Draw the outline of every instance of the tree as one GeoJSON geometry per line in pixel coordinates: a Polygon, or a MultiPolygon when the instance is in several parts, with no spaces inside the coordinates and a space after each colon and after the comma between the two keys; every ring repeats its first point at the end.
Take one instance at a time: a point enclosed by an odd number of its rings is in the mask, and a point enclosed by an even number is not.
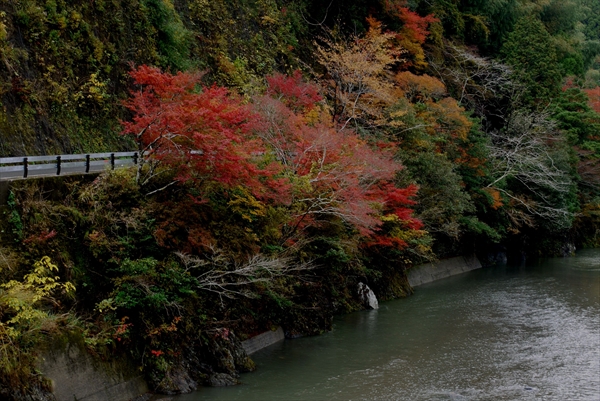
{"type": "Polygon", "coordinates": [[[263,120],[257,134],[262,138],[285,169],[283,174],[291,178],[293,187],[290,208],[294,216],[290,228],[291,232],[308,227],[319,227],[333,219],[344,221],[364,236],[372,236],[382,223],[380,216],[387,208],[405,222],[418,225],[407,206],[413,204],[409,199],[416,191],[416,187],[396,188],[392,183],[398,170],[402,170],[402,165],[393,159],[393,146],[382,144],[382,148],[373,148],[351,130],[338,130],[328,122],[330,117],[322,105],[304,101],[318,97],[290,95],[297,93],[312,93],[297,74],[288,78],[277,76],[268,79],[270,85],[267,96],[258,97],[253,101],[257,111],[262,114],[263,120]]]}
{"type": "Polygon", "coordinates": [[[562,78],[559,68],[554,44],[551,37],[540,20],[533,17],[525,17],[518,21],[513,32],[509,35],[501,50],[501,54],[506,62],[514,68],[515,79],[523,84],[525,90],[520,100],[525,106],[533,109],[545,107],[559,92],[559,86],[562,78]]]}
{"type": "Polygon", "coordinates": [[[201,74],[187,73],[170,74],[161,72],[158,68],[141,66],[130,73],[138,90],[132,91],[130,99],[125,102],[125,106],[134,113],[132,121],[123,122],[123,135],[132,135],[138,144],[140,160],[137,181],[142,186],[148,184],[154,176],[165,172],[155,169],[160,164],[166,165],[175,177],[168,185],[178,182],[194,181],[200,183],[216,182],[230,188],[241,184],[250,189],[254,195],[263,198],[273,194],[267,186],[276,182],[267,179],[276,173],[277,164],[268,164],[261,168],[257,164],[264,151],[260,140],[251,134],[257,117],[249,107],[244,105],[241,99],[222,87],[214,86],[208,87],[200,85],[201,74]],[[145,162],[150,166],[144,171],[145,162]]]}
{"type": "Polygon", "coordinates": [[[505,107],[506,99],[510,97],[520,84],[512,79],[512,70],[508,65],[500,63],[493,59],[482,57],[466,49],[449,43],[444,48],[443,61],[433,58],[429,59],[429,64],[436,73],[441,81],[447,86],[450,93],[459,103],[480,118],[492,120],[500,114],[505,107]]]}
{"type": "Polygon", "coordinates": [[[463,226],[462,220],[475,212],[472,198],[466,190],[465,178],[473,182],[472,176],[483,175],[482,166],[485,162],[483,156],[475,156],[472,152],[472,147],[481,146],[474,143],[474,138],[480,128],[459,103],[447,94],[445,86],[439,79],[426,75],[416,75],[407,71],[397,73],[395,80],[406,97],[391,108],[390,114],[394,116],[386,128],[388,134],[399,142],[398,156],[406,168],[402,173],[403,182],[415,182],[420,189],[416,199],[415,212],[423,222],[426,230],[435,236],[437,251],[443,253],[442,247],[456,246],[469,228],[463,226]]]}
{"type": "Polygon", "coordinates": [[[180,258],[186,272],[192,273],[194,286],[199,290],[211,292],[218,295],[223,303],[223,298],[235,298],[239,297],[256,298],[261,297],[253,286],[259,284],[272,284],[282,277],[287,277],[311,270],[317,267],[311,262],[295,263],[290,256],[282,255],[275,257],[269,257],[259,254],[251,256],[243,263],[234,263],[222,249],[211,248],[210,252],[203,258],[193,256],[179,252],[175,254],[180,258]]]}
{"type": "Polygon", "coordinates": [[[17,393],[26,392],[40,385],[41,381],[35,369],[36,353],[46,337],[56,330],[60,321],[66,320],[64,315],[51,313],[59,311],[60,300],[74,293],[76,287],[70,282],[62,282],[57,274],[59,269],[48,256],[43,256],[40,260],[35,262],[31,271],[24,275],[21,281],[13,280],[0,284],[0,385],[6,385],[17,393]]]}
{"type": "Polygon", "coordinates": [[[566,87],[560,94],[555,101],[552,107],[552,118],[556,120],[559,128],[565,132],[571,145],[580,145],[591,140],[600,133],[600,114],[596,113],[591,107],[593,103],[589,94],[593,91],[583,91],[576,87],[566,87]]]}
{"type": "Polygon", "coordinates": [[[506,210],[516,227],[524,224],[535,227],[537,218],[552,228],[563,229],[570,227],[574,216],[572,208],[574,184],[569,173],[570,168],[567,155],[562,144],[562,139],[555,126],[547,114],[529,113],[521,111],[510,116],[505,129],[501,131],[491,132],[490,157],[492,161],[491,182],[487,184],[487,188],[497,190],[507,197],[509,206],[506,210]]]}
{"type": "Polygon", "coordinates": [[[384,0],[384,11],[389,15],[400,20],[402,25],[395,38],[399,46],[407,51],[410,55],[405,67],[413,67],[420,70],[424,69],[427,65],[424,52],[422,46],[425,42],[429,34],[428,27],[434,23],[440,21],[431,14],[423,17],[408,8],[407,0],[384,0]]]}
{"type": "Polygon", "coordinates": [[[382,32],[382,24],[374,19],[368,18],[369,28],[364,37],[352,36],[346,40],[336,40],[332,38],[323,38],[317,44],[317,59],[326,71],[323,80],[329,96],[333,101],[333,119],[343,129],[348,126],[358,129],[367,129],[382,124],[383,117],[382,110],[393,102],[396,96],[389,74],[392,66],[402,61],[399,57],[402,52],[398,49],[393,47],[392,41],[396,34],[389,32],[382,32]]]}
{"type": "Polygon", "coordinates": [[[569,143],[573,147],[578,159],[577,164],[578,181],[581,190],[586,192],[599,188],[600,176],[598,172],[600,165],[600,113],[593,111],[594,104],[593,100],[594,90],[582,90],[575,86],[569,79],[551,110],[553,119],[557,122],[557,126],[564,132],[569,143]]]}
{"type": "Polygon", "coordinates": [[[600,114],[600,86],[597,87],[589,89],[585,89],[584,92],[588,95],[590,107],[598,113],[600,114]]]}

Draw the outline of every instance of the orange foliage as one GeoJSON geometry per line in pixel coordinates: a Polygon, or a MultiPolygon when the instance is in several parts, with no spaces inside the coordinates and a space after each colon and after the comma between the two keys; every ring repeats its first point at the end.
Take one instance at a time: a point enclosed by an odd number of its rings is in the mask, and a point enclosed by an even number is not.
{"type": "Polygon", "coordinates": [[[584,92],[588,95],[589,99],[589,103],[592,109],[593,109],[598,113],[600,113],[600,87],[596,87],[596,88],[589,89],[585,89],[584,92]]]}
{"type": "Polygon", "coordinates": [[[433,98],[439,98],[446,93],[445,85],[438,79],[425,74],[421,75],[416,75],[405,70],[404,72],[400,72],[395,76],[395,80],[399,86],[405,93],[407,98],[413,102],[421,102],[433,98]]]}
{"type": "Polygon", "coordinates": [[[501,194],[499,191],[493,188],[484,188],[485,192],[489,194],[492,200],[490,207],[495,210],[496,210],[504,205],[503,204],[501,194]]]}

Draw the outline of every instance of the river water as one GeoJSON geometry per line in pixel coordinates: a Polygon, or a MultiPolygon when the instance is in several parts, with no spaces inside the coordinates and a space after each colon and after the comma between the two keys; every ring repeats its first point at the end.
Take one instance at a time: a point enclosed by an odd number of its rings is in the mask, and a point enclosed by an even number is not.
{"type": "Polygon", "coordinates": [[[242,385],[228,388],[203,388],[198,392],[178,397],[176,401],[225,400],[408,400],[489,400],[600,401],[600,249],[582,251],[572,258],[551,259],[534,266],[485,268],[419,287],[412,297],[380,304],[380,310],[358,312],[337,318],[332,332],[319,336],[280,342],[252,355],[258,367],[257,372],[241,375],[242,385]]]}

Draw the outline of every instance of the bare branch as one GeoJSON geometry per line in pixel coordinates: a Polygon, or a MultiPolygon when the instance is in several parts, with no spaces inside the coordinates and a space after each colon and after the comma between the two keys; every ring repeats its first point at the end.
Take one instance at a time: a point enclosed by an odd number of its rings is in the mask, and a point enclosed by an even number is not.
{"type": "Polygon", "coordinates": [[[494,60],[478,56],[467,50],[447,42],[444,51],[443,63],[431,57],[427,60],[430,66],[463,106],[482,117],[496,113],[495,106],[491,101],[495,98],[500,99],[504,97],[513,97],[513,92],[518,89],[520,85],[513,81],[511,68],[494,60]]]}
{"type": "MultiPolygon", "coordinates": [[[[565,167],[565,161],[561,159],[561,154],[553,151],[552,146],[556,144],[561,140],[556,130],[555,124],[543,113],[535,113],[515,112],[508,120],[504,130],[490,133],[491,139],[489,150],[493,168],[491,176],[492,180],[487,186],[503,193],[508,197],[527,214],[545,219],[562,228],[568,227],[569,223],[573,216],[558,199],[565,198],[572,189],[573,182],[565,167]],[[526,190],[527,194],[516,194],[506,189],[505,185],[510,179],[517,182],[526,190]]],[[[528,219],[519,218],[524,222],[528,219]]]]}
{"type": "Polygon", "coordinates": [[[180,252],[176,253],[188,271],[195,271],[199,289],[215,293],[222,297],[233,298],[240,296],[251,298],[259,296],[252,290],[252,285],[259,283],[270,283],[280,277],[290,276],[297,273],[310,270],[316,267],[312,262],[293,263],[292,258],[286,256],[276,257],[268,257],[258,254],[251,257],[243,264],[236,263],[227,258],[222,250],[211,248],[213,252],[204,258],[188,255],[180,252]]]}

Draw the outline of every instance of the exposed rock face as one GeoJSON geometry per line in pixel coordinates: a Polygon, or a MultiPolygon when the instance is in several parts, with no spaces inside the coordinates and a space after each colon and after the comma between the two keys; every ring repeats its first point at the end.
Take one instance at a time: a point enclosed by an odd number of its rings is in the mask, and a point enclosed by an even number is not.
{"type": "Polygon", "coordinates": [[[359,298],[363,304],[367,309],[378,309],[378,301],[373,291],[364,283],[360,282],[358,285],[358,294],[359,298]]]}
{"type": "Polygon", "coordinates": [[[239,373],[255,370],[254,362],[250,359],[240,341],[230,329],[220,328],[207,333],[199,333],[198,340],[194,345],[186,347],[178,364],[174,366],[168,371],[163,373],[157,372],[152,379],[153,387],[157,393],[168,394],[175,394],[188,393],[197,389],[199,385],[214,386],[227,386],[239,384],[239,373]]]}
{"type": "Polygon", "coordinates": [[[566,257],[571,256],[575,253],[576,249],[575,245],[572,243],[568,242],[564,244],[560,250],[560,252],[561,256],[566,257]]]}
{"type": "Polygon", "coordinates": [[[209,378],[208,383],[211,386],[215,387],[219,387],[235,385],[239,384],[239,381],[235,378],[228,374],[224,373],[216,373],[209,378]]]}
{"type": "Polygon", "coordinates": [[[186,369],[183,363],[165,372],[164,377],[156,385],[155,391],[159,393],[172,395],[173,394],[189,393],[197,389],[198,385],[197,381],[193,379],[190,375],[191,372],[186,369]]]}

